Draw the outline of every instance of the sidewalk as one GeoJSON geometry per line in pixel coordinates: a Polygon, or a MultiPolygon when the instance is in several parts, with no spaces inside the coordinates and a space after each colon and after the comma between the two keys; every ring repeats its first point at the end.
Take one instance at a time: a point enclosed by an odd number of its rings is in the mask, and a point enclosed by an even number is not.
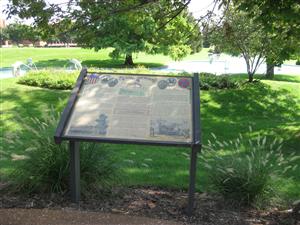
{"type": "Polygon", "coordinates": [[[60,210],[38,209],[0,209],[0,225],[180,225],[180,223],[143,217],[138,217],[115,214],[105,213],[89,212],[85,211],[69,210],[60,210]]]}

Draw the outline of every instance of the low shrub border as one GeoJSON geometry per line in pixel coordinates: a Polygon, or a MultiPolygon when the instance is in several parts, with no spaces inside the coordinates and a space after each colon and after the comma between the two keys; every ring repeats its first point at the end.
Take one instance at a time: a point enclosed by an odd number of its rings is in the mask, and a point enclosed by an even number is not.
{"type": "Polygon", "coordinates": [[[73,88],[74,86],[79,73],[78,71],[71,71],[47,70],[42,70],[40,71],[34,71],[28,72],[27,76],[20,77],[17,83],[26,85],[52,89],[69,90],[73,88]]]}
{"type": "MultiPolygon", "coordinates": [[[[79,73],[78,71],[67,72],[67,71],[43,70],[39,71],[33,71],[29,72],[26,76],[19,78],[18,83],[20,84],[45,88],[54,89],[67,90],[71,90],[74,86],[79,73]]],[[[228,75],[222,75],[218,76],[210,73],[200,73],[200,79],[199,86],[201,90],[222,89],[234,89],[240,87],[240,82],[233,78],[228,75]]],[[[140,70],[117,70],[117,72],[133,73],[153,73],[158,74],[160,73],[145,69],[140,70]]],[[[189,75],[191,74],[185,73],[181,73],[181,75],[189,75]]]]}

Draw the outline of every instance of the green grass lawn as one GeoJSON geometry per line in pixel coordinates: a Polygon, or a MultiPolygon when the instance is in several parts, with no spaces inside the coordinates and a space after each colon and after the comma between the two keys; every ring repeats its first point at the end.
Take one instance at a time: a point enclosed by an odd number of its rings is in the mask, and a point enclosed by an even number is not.
{"type": "MultiPolygon", "coordinates": [[[[37,48],[29,47],[19,48],[13,47],[15,48],[0,48],[0,52],[1,58],[0,67],[11,67],[11,65],[17,61],[27,62],[25,61],[31,57],[38,67],[67,67],[69,59],[75,58],[81,61],[83,65],[88,67],[111,68],[119,68],[123,67],[124,58],[114,60],[109,57],[109,53],[113,50],[111,49],[104,49],[97,52],[91,49],[73,48],[37,48]]],[[[141,65],[148,68],[154,67],[158,67],[163,66],[172,61],[170,57],[162,55],[150,55],[143,53],[133,54],[133,59],[136,65],[141,65]]],[[[208,60],[208,48],[204,48],[198,53],[187,56],[182,60],[208,60]]],[[[225,54],[221,54],[220,60],[224,60],[230,56],[225,54]]],[[[285,62],[286,64],[295,65],[295,60],[289,60],[285,62]]]]}
{"type": "MultiPolygon", "coordinates": [[[[276,76],[274,81],[267,80],[263,81],[270,86],[266,88],[255,85],[245,88],[234,90],[201,91],[201,113],[203,140],[205,145],[211,137],[211,133],[215,134],[219,140],[227,140],[236,138],[240,132],[250,137],[256,134],[264,134],[272,138],[279,137],[284,139],[283,151],[287,153],[294,152],[299,155],[300,151],[300,81],[298,76],[276,76]],[[253,132],[249,133],[249,126],[253,127],[253,132]]],[[[108,148],[115,153],[125,171],[126,185],[152,185],[164,187],[186,189],[188,185],[188,168],[189,162],[184,154],[189,153],[189,149],[185,148],[143,146],[137,145],[118,145],[106,144],[102,146],[108,148]],[[134,163],[127,163],[126,160],[132,160],[134,163]]],[[[23,124],[19,123],[18,116],[29,121],[32,116],[41,118],[52,105],[58,111],[62,111],[71,92],[30,87],[17,84],[15,79],[1,80],[1,138],[17,131],[22,132],[23,124]]],[[[289,199],[297,199],[300,195],[300,167],[288,176],[279,178],[274,185],[279,185],[281,192],[289,199]]],[[[12,154],[21,154],[25,149],[12,149],[8,143],[3,142],[0,151],[0,176],[5,177],[14,167],[16,161],[11,160],[12,154]]],[[[203,167],[199,162],[197,177],[197,191],[209,191],[207,184],[208,176],[203,167]]],[[[29,143],[34,136],[29,133],[23,133],[20,140],[24,143],[29,143]]],[[[236,78],[242,79],[246,75],[240,75],[236,78]]]]}
{"type": "MultiPolygon", "coordinates": [[[[68,65],[68,60],[74,58],[80,60],[84,66],[92,67],[111,68],[119,68],[123,66],[124,59],[120,58],[121,59],[114,60],[109,57],[109,53],[113,50],[111,49],[106,49],[96,52],[90,49],[74,48],[1,48],[1,62],[0,67],[9,67],[17,61],[27,62],[25,61],[31,57],[38,67],[64,67],[68,65]]],[[[133,54],[133,61],[138,65],[142,65],[146,67],[157,67],[162,66],[173,60],[170,57],[162,55],[148,55],[144,53],[133,54]]],[[[208,49],[203,49],[202,51],[196,54],[186,57],[187,60],[196,59],[200,60],[207,58],[207,53],[208,49]]]]}

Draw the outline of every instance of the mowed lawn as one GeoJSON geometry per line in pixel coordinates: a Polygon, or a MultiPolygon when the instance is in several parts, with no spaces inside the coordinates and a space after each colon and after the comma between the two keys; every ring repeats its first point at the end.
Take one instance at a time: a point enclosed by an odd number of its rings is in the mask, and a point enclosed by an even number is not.
{"type": "MultiPolygon", "coordinates": [[[[300,154],[300,76],[283,76],[277,75],[274,81],[262,81],[270,85],[266,88],[256,85],[236,90],[201,91],[201,112],[203,143],[206,144],[211,137],[211,133],[215,134],[219,140],[229,140],[237,137],[240,132],[249,137],[262,133],[270,138],[278,137],[284,139],[283,152],[300,154]],[[249,133],[249,126],[253,128],[253,132],[249,133]]],[[[0,172],[1,179],[6,179],[7,175],[11,172],[18,161],[12,160],[14,154],[22,154],[35,135],[23,132],[24,124],[18,122],[20,117],[30,122],[30,118],[35,117],[42,118],[52,105],[56,111],[62,112],[71,91],[59,91],[25,86],[17,84],[15,79],[1,79],[1,129],[0,172]],[[24,149],[12,149],[9,143],[2,141],[6,136],[17,131],[21,133],[20,140],[14,140],[24,142],[24,149]]],[[[124,168],[124,174],[123,185],[147,185],[181,189],[188,189],[188,170],[189,162],[185,154],[191,151],[187,148],[160,147],[133,145],[118,145],[106,144],[99,147],[111,149],[112,154],[116,155],[120,165],[124,168]]],[[[300,197],[300,167],[286,176],[278,178],[274,184],[279,186],[282,194],[291,201],[300,197]]],[[[207,183],[208,175],[199,160],[197,178],[197,191],[210,191],[207,183]]],[[[238,79],[244,79],[245,75],[241,75],[238,79]]]]}
{"type": "MultiPolygon", "coordinates": [[[[39,67],[67,67],[69,60],[74,58],[80,60],[84,66],[92,67],[109,68],[118,68],[123,67],[124,58],[114,59],[110,59],[109,54],[113,49],[107,49],[101,50],[97,52],[91,49],[75,48],[1,48],[1,62],[0,67],[11,67],[11,65],[17,61],[27,62],[25,61],[29,58],[32,58],[34,63],[39,67]]],[[[140,65],[149,68],[154,67],[158,67],[162,66],[173,60],[170,57],[158,54],[156,55],[150,55],[143,53],[139,53],[137,54],[133,54],[133,60],[136,65],[140,65]]],[[[202,49],[202,51],[196,54],[185,57],[186,60],[196,59],[200,60],[207,59],[208,55],[208,49],[202,49]]]]}

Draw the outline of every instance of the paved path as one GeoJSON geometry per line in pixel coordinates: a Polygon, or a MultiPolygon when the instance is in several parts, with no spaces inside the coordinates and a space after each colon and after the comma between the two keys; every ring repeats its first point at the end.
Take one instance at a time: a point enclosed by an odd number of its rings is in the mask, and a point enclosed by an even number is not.
{"type": "MultiPolygon", "coordinates": [[[[215,60],[211,62],[208,60],[181,61],[177,62],[171,62],[166,67],[161,70],[178,71],[185,71],[190,73],[195,72],[206,72],[220,74],[226,74],[231,73],[229,74],[242,73],[247,73],[246,64],[243,58],[233,57],[228,56],[224,59],[220,60],[215,60]]],[[[280,67],[275,67],[274,74],[283,74],[296,75],[300,75],[300,66],[294,65],[283,65],[280,67]]],[[[256,74],[264,74],[266,71],[266,64],[264,63],[257,70],[256,74]]]]}
{"type": "Polygon", "coordinates": [[[38,209],[0,209],[0,225],[180,225],[180,223],[143,217],[137,217],[115,214],[103,213],[91,212],[72,210],[60,210],[38,209]]]}

